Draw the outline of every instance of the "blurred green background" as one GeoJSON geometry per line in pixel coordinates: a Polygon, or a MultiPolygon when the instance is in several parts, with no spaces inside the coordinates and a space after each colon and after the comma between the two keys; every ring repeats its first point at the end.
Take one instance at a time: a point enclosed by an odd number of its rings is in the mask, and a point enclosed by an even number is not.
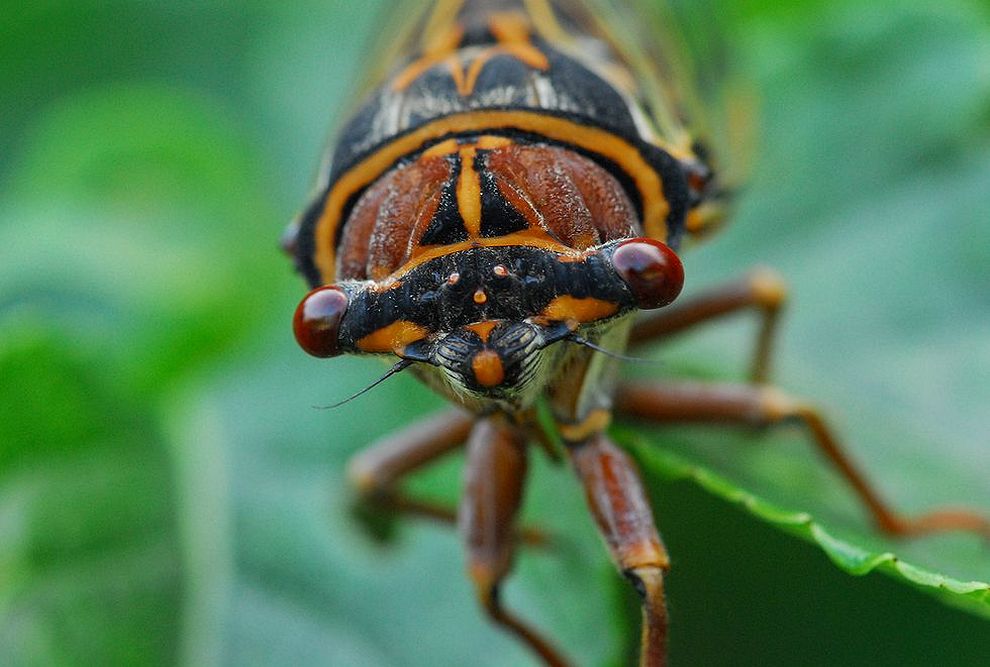
{"type": "MultiPolygon", "coordinates": [[[[362,386],[382,370],[374,361],[309,359],[294,346],[288,321],[305,288],[275,247],[279,232],[305,200],[333,121],[350,103],[379,4],[331,0],[195,2],[50,0],[5,7],[0,25],[0,597],[0,665],[530,665],[527,653],[486,624],[472,601],[456,536],[440,526],[398,525],[391,545],[378,544],[353,520],[341,470],[348,456],[377,436],[441,406],[405,376],[334,412],[312,410],[362,386]]],[[[990,511],[988,427],[990,382],[990,10],[976,0],[839,2],[746,2],[726,19],[738,40],[736,65],[763,100],[753,174],[732,227],[685,257],[689,292],[766,262],[782,271],[793,285],[776,374],[782,386],[820,401],[889,498],[908,511],[962,501],[990,511]]],[[[824,553],[686,482],[674,481],[638,446],[675,569],[671,577],[672,651],[676,664],[984,664],[990,650],[989,622],[884,576],[851,577],[833,566],[824,553]]],[[[621,664],[636,639],[634,602],[607,562],[569,471],[536,464],[525,515],[561,537],[553,553],[523,553],[507,599],[586,664],[621,664]]],[[[875,535],[847,491],[797,434],[732,434],[696,429],[638,434],[778,506],[812,512],[831,532],[867,550],[894,550],[916,565],[963,580],[990,581],[990,550],[976,538],[955,535],[894,544],[875,535]]],[[[729,379],[743,376],[754,323],[744,317],[663,350],[669,369],[729,379]]],[[[455,499],[460,468],[454,460],[416,483],[425,494],[455,499]]]]}

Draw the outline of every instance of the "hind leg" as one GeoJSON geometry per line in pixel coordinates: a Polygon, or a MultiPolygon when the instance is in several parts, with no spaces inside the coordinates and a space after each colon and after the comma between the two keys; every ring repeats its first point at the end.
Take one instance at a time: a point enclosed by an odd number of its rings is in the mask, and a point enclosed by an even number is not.
{"type": "Polygon", "coordinates": [[[625,383],[620,386],[615,397],[616,414],[663,423],[692,423],[742,425],[763,427],[781,424],[798,424],[805,428],[813,444],[849,484],[871,514],[878,527],[889,534],[903,536],[946,531],[968,531],[990,537],[990,521],[974,512],[963,509],[945,509],[933,511],[916,517],[906,517],[890,507],[845,451],[840,442],[819,411],[805,402],[788,396],[776,389],[743,385],[687,383],[656,384],[648,383],[625,383]]]}

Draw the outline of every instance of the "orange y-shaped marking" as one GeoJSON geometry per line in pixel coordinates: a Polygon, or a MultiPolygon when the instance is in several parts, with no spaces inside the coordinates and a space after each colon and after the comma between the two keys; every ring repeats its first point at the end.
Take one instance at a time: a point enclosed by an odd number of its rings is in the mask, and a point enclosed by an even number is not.
{"type": "Polygon", "coordinates": [[[550,68],[547,56],[530,42],[530,23],[524,16],[513,12],[494,13],[489,20],[489,28],[499,44],[483,50],[472,59],[466,69],[457,51],[463,37],[463,27],[452,23],[445,31],[438,31],[424,47],[422,57],[411,63],[392,80],[392,88],[397,91],[405,90],[428,70],[441,63],[445,63],[460,95],[464,97],[471,95],[484,66],[497,55],[510,55],[533,68],[543,70],[550,68]]]}

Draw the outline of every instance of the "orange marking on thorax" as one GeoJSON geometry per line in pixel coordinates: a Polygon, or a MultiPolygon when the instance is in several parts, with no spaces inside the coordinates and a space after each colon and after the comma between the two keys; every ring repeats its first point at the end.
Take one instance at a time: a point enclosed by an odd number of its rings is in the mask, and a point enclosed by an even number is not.
{"type": "Polygon", "coordinates": [[[422,56],[412,62],[397,75],[393,79],[391,85],[394,91],[404,91],[417,79],[427,71],[441,62],[450,59],[460,68],[459,61],[451,56],[455,53],[463,37],[463,27],[453,24],[436,34],[424,43],[422,56]]]}
{"type": "Polygon", "coordinates": [[[458,66],[461,68],[458,76],[452,72],[458,92],[463,97],[471,96],[482,68],[493,55],[493,50],[489,49],[478,55],[469,65],[466,73],[464,72],[462,64],[458,61],[458,66]]]}
{"type": "Polygon", "coordinates": [[[477,247],[497,247],[518,246],[533,247],[547,250],[560,255],[579,255],[575,250],[557,242],[529,233],[527,230],[504,236],[479,240],[470,240],[452,244],[422,247],[426,248],[395,271],[391,276],[396,279],[400,278],[417,267],[433,259],[452,253],[477,247]]]}
{"type": "Polygon", "coordinates": [[[460,147],[459,155],[461,163],[456,192],[458,209],[464,222],[468,237],[472,239],[480,237],[481,233],[481,187],[480,176],[474,167],[474,161],[477,151],[474,145],[460,147]]]}
{"type": "Polygon", "coordinates": [[[547,56],[530,42],[530,23],[523,15],[513,12],[498,12],[489,17],[489,28],[499,44],[486,49],[478,54],[469,66],[466,74],[462,80],[458,80],[458,91],[463,96],[469,96],[473,92],[479,77],[486,64],[492,59],[500,55],[510,55],[532,68],[546,71],[549,67],[547,56]]]}
{"type": "Polygon", "coordinates": [[[365,336],[356,342],[356,347],[366,353],[383,352],[397,352],[410,343],[420,340],[426,336],[428,331],[420,325],[404,320],[398,320],[365,336]]]}
{"type": "MultiPolygon", "coordinates": [[[[332,281],[335,267],[335,251],[334,242],[343,209],[350,196],[376,179],[398,159],[415,151],[432,139],[440,139],[447,135],[475,130],[488,131],[509,128],[540,134],[552,141],[563,141],[610,159],[632,178],[642,200],[644,235],[661,240],[666,240],[666,219],[670,207],[664,197],[660,176],[644,159],[632,144],[606,130],[533,111],[501,110],[481,110],[450,115],[427,123],[389,142],[341,175],[330,191],[315,232],[316,242],[315,262],[325,280],[332,281]]],[[[529,243],[519,243],[518,237],[511,235],[502,239],[516,238],[515,242],[490,243],[487,238],[484,245],[540,245],[531,234],[529,243]]],[[[558,243],[552,245],[574,252],[558,243]]],[[[434,257],[446,252],[441,249],[434,257]]]]}
{"type": "MultiPolygon", "coordinates": [[[[433,158],[450,156],[456,154],[460,157],[461,166],[455,192],[459,212],[465,224],[465,228],[471,241],[481,240],[480,230],[481,222],[481,189],[480,176],[473,166],[478,149],[489,150],[506,147],[514,143],[511,139],[494,135],[485,135],[472,141],[453,138],[447,139],[423,151],[422,158],[433,158]]],[[[433,245],[413,244],[414,238],[410,237],[410,246],[407,259],[417,258],[439,246],[433,245]]]]}
{"type": "Polygon", "coordinates": [[[549,246],[568,248],[569,253],[576,253],[575,249],[562,243],[559,238],[552,234],[542,227],[531,227],[512,234],[517,238],[528,238],[535,242],[547,244],[549,246]]]}
{"type": "Polygon", "coordinates": [[[450,155],[458,151],[458,143],[457,139],[451,138],[434,145],[423,152],[423,157],[438,157],[450,155]]]}
{"type": "Polygon", "coordinates": [[[464,97],[468,96],[473,88],[473,83],[468,84],[468,76],[465,71],[463,64],[458,54],[452,54],[445,61],[459,94],[464,97]]]}
{"type": "Polygon", "coordinates": [[[549,66],[549,62],[545,54],[533,45],[531,41],[531,22],[524,16],[515,12],[500,12],[492,15],[489,20],[489,29],[496,38],[500,46],[526,64],[537,69],[546,70],[549,66]]]}
{"type": "Polygon", "coordinates": [[[478,55],[470,64],[466,74],[460,79],[455,77],[459,93],[464,97],[472,95],[478,79],[485,65],[492,59],[500,55],[511,55],[527,65],[535,69],[545,70],[549,68],[549,63],[545,55],[536,48],[528,44],[507,43],[487,49],[478,55]]]}
{"type": "Polygon", "coordinates": [[[490,150],[507,147],[515,143],[513,140],[506,137],[495,135],[484,135],[472,141],[454,138],[447,139],[436,144],[423,151],[422,157],[439,157],[452,155],[459,152],[462,147],[473,147],[480,150],[490,150]]]}
{"type": "Polygon", "coordinates": [[[543,315],[551,321],[567,321],[571,320],[583,323],[602,319],[612,315],[618,310],[618,304],[594,298],[578,298],[567,295],[561,295],[552,300],[543,311],[543,315]]]}
{"type": "Polygon", "coordinates": [[[515,143],[514,141],[506,137],[494,135],[486,135],[479,138],[475,144],[479,150],[490,150],[507,147],[515,143]]]}
{"type": "Polygon", "coordinates": [[[497,326],[499,320],[486,320],[488,321],[479,322],[465,326],[465,328],[477,334],[481,338],[482,342],[487,343],[492,330],[497,326]]]}
{"type": "Polygon", "coordinates": [[[536,47],[527,43],[509,43],[502,46],[504,51],[512,55],[524,63],[535,69],[544,70],[549,69],[549,61],[545,54],[536,47]]]}

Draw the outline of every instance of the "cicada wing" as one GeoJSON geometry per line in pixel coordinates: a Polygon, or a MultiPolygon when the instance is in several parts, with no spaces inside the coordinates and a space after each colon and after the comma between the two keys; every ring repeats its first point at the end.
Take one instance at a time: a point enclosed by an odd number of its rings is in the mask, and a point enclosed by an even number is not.
{"type": "Polygon", "coordinates": [[[672,149],[687,162],[696,160],[700,174],[708,179],[699,192],[699,200],[689,215],[687,230],[693,238],[701,237],[719,227],[726,214],[731,193],[739,189],[748,174],[754,145],[757,98],[752,87],[746,84],[733,56],[732,3],[698,0],[689,3],[670,0],[554,0],[559,15],[584,23],[583,32],[596,37],[609,45],[608,68],[614,70],[613,83],[620,85],[637,101],[655,131],[658,144],[672,149]]]}
{"type": "Polygon", "coordinates": [[[386,0],[378,9],[379,14],[376,31],[371,41],[369,64],[363,75],[364,93],[381,84],[385,78],[399,66],[409,61],[420,53],[430,19],[443,14],[445,10],[456,13],[460,3],[447,0],[386,0]]]}
{"type": "MultiPolygon", "coordinates": [[[[740,22],[735,13],[739,6],[731,2],[708,0],[676,3],[672,1],[638,0],[643,15],[653,13],[651,32],[662,40],[668,40],[678,48],[670,51],[670,75],[660,78],[661,84],[666,79],[680,92],[677,96],[688,128],[698,144],[709,154],[708,160],[717,167],[722,183],[732,188],[739,188],[748,176],[753,155],[758,104],[755,86],[747,80],[740,64],[737,29],[740,22]]],[[[658,40],[646,40],[645,44],[649,55],[656,47],[658,40]]]]}

